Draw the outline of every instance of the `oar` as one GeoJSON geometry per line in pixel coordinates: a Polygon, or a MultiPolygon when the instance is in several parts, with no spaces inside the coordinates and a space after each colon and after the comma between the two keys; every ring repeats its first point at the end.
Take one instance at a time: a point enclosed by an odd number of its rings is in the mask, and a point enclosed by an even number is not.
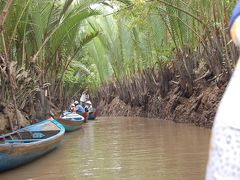
{"type": "Polygon", "coordinates": [[[52,118],[56,120],[60,120],[64,118],[59,117],[58,118],[56,114],[55,114],[51,111],[48,113],[51,117],[52,118]]]}

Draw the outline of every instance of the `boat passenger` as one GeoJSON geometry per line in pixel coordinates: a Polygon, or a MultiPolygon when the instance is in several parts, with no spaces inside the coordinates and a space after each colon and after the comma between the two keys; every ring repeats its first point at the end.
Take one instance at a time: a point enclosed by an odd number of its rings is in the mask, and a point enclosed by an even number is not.
{"type": "Polygon", "coordinates": [[[86,88],[83,92],[80,98],[80,104],[83,106],[85,106],[85,102],[89,100],[88,88],[86,88]]]}
{"type": "Polygon", "coordinates": [[[84,107],[83,109],[82,105],[80,105],[78,101],[75,101],[74,103],[76,108],[76,112],[80,114],[85,112],[84,107]]]}
{"type": "Polygon", "coordinates": [[[89,100],[85,102],[85,112],[92,112],[93,110],[92,104],[91,101],[90,102],[89,100]]]}
{"type": "Polygon", "coordinates": [[[70,105],[70,112],[75,113],[76,113],[76,107],[74,103],[70,105]]]}

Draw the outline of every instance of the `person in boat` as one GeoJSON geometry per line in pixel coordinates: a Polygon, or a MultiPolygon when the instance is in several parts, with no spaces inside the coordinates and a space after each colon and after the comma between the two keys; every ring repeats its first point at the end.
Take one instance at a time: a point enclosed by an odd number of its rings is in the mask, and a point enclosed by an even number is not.
{"type": "Polygon", "coordinates": [[[86,112],[85,111],[82,105],[78,103],[80,102],[76,101],[74,102],[76,109],[76,113],[80,113],[79,114],[86,112]]]}
{"type": "Polygon", "coordinates": [[[75,113],[76,113],[76,107],[74,103],[70,105],[70,112],[75,113]]]}
{"type": "Polygon", "coordinates": [[[93,109],[91,101],[89,101],[89,100],[85,102],[85,112],[93,112],[93,109]]]}
{"type": "Polygon", "coordinates": [[[88,88],[86,88],[83,92],[80,98],[80,104],[84,107],[85,106],[85,102],[89,100],[88,88]]]}
{"type": "MultiPolygon", "coordinates": [[[[225,91],[219,106],[214,120],[214,124],[212,130],[212,134],[210,146],[210,150],[209,157],[206,174],[206,180],[240,180],[240,116],[239,112],[240,102],[240,60],[238,60],[237,64],[233,73],[230,81],[225,91]]],[[[230,22],[230,32],[233,42],[238,46],[240,46],[240,1],[238,1],[236,7],[234,8],[232,16],[230,22]]]]}

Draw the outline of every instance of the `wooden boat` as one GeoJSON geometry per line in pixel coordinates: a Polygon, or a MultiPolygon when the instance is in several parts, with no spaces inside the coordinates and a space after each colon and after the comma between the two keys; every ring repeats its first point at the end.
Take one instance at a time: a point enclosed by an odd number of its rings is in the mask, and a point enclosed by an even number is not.
{"type": "Polygon", "coordinates": [[[88,120],[95,120],[97,115],[97,112],[95,111],[93,112],[89,112],[88,116],[88,120]]]}
{"type": "Polygon", "coordinates": [[[62,124],[64,127],[67,133],[68,132],[73,131],[80,128],[82,125],[84,121],[84,117],[76,113],[66,112],[59,118],[56,118],[58,122],[62,124]]]}
{"type": "Polygon", "coordinates": [[[84,121],[86,124],[88,116],[88,112],[83,112],[85,113],[79,114],[84,117],[84,121]]]}
{"type": "Polygon", "coordinates": [[[65,131],[64,127],[59,123],[55,120],[45,120],[40,122],[18,130],[11,133],[5,134],[0,136],[0,171],[7,170],[13,168],[31,161],[52,150],[57,147],[64,135],[65,131]]]}
{"type": "Polygon", "coordinates": [[[97,115],[97,112],[95,111],[93,112],[85,112],[81,114],[86,120],[95,120],[97,115]]]}

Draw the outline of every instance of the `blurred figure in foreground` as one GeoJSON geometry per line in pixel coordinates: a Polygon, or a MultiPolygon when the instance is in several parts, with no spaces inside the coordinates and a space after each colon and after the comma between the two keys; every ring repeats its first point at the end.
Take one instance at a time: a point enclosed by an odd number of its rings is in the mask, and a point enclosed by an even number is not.
{"type": "MultiPolygon", "coordinates": [[[[240,111],[240,61],[239,59],[237,64],[227,88],[226,89],[217,111],[215,118],[214,123],[212,130],[211,144],[209,158],[206,175],[206,180],[240,180],[240,111]]],[[[240,46],[240,1],[238,1],[236,6],[234,9],[230,22],[230,32],[234,43],[238,46],[240,46]]]]}

